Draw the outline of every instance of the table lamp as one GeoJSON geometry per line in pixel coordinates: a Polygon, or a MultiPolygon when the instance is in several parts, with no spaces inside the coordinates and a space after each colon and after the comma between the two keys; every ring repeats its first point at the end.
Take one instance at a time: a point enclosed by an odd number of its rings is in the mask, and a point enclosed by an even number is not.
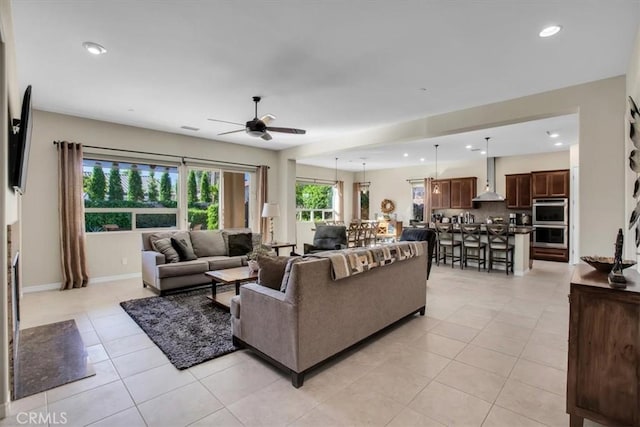
{"type": "Polygon", "coordinates": [[[264,203],[262,212],[261,216],[264,218],[269,218],[269,222],[270,242],[271,244],[275,243],[274,237],[274,233],[273,218],[275,217],[279,217],[280,215],[279,205],[276,203],[264,203]]]}

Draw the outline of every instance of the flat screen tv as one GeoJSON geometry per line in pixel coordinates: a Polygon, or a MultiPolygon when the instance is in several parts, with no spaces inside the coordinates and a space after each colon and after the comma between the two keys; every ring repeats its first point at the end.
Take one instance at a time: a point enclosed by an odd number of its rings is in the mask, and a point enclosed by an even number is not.
{"type": "Polygon", "coordinates": [[[25,91],[22,104],[20,119],[17,132],[11,132],[9,155],[8,179],[10,187],[20,194],[24,194],[26,188],[27,172],[29,157],[32,125],[31,114],[31,86],[29,85],[25,91]]]}

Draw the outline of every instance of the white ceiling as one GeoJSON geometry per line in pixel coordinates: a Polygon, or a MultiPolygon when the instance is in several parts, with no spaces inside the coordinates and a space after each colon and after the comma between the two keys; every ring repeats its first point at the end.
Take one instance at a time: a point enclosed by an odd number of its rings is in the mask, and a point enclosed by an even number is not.
{"type": "MultiPolygon", "coordinates": [[[[32,83],[34,108],[176,133],[277,150],[317,142],[348,133],[600,79],[625,73],[640,17],[640,0],[508,0],[476,1],[421,0],[387,1],[355,0],[334,2],[287,0],[255,1],[59,0],[13,0],[13,7],[19,83],[23,88],[32,83]],[[307,129],[307,135],[274,134],[270,143],[243,133],[221,136],[216,134],[235,129],[233,125],[207,121],[209,117],[241,123],[253,117],[252,95],[263,95],[258,114],[273,113],[277,118],[273,125],[307,129]],[[81,48],[84,41],[100,42],[109,52],[96,58],[81,48]],[[548,40],[537,37],[540,29],[551,23],[562,24],[563,31],[548,40]],[[198,132],[180,130],[183,125],[199,128],[198,132]]],[[[484,134],[470,134],[470,143],[480,143],[484,134]]],[[[353,154],[358,157],[374,157],[374,153],[353,154]]]]}

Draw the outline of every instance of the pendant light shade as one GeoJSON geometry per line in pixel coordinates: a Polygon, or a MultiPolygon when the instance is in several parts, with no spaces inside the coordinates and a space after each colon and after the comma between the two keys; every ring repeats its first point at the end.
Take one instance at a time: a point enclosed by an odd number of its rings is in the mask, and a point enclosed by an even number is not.
{"type": "Polygon", "coordinates": [[[365,167],[366,163],[364,161],[363,163],[363,179],[361,183],[360,182],[360,187],[361,191],[363,194],[368,192],[370,183],[366,181],[366,174],[365,167]]]}
{"type": "MultiPolygon", "coordinates": [[[[438,158],[437,156],[439,144],[435,144],[435,180],[437,181],[438,174],[438,168],[437,166],[438,162],[438,158]]],[[[438,181],[434,184],[432,193],[435,194],[440,194],[440,189],[438,181]]]]}

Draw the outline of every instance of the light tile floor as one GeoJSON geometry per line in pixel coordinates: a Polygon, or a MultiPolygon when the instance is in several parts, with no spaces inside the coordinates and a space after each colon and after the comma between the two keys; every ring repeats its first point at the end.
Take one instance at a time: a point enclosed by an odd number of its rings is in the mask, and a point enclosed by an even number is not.
{"type": "Polygon", "coordinates": [[[57,425],[64,412],[67,426],[170,426],[313,425],[317,426],[368,425],[411,426],[568,426],[568,417],[565,413],[565,391],[568,317],[568,293],[571,265],[538,261],[526,277],[434,266],[428,285],[426,317],[412,317],[308,375],[303,388],[293,389],[287,376],[246,351],[240,351],[179,372],[118,305],[121,301],[153,295],[136,280],[107,283],[70,291],[26,294],[23,300],[22,328],[72,318],[76,320],[98,375],[11,403],[11,413],[0,426],[22,425],[29,414],[43,424],[57,425]]]}

